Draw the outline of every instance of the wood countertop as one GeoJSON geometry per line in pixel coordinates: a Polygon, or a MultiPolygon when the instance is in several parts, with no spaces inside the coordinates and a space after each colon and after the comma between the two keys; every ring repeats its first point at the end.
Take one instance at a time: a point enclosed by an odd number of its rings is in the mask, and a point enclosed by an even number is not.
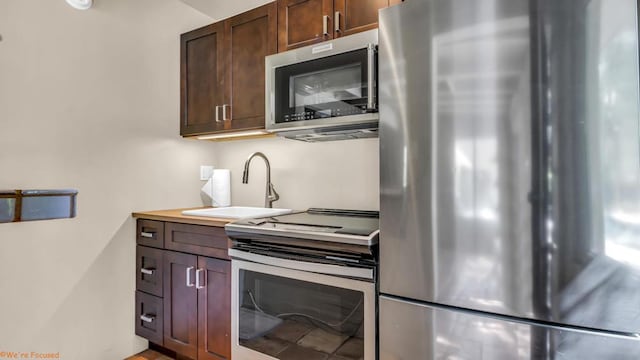
{"type": "Polygon", "coordinates": [[[182,211],[186,210],[203,209],[207,207],[199,207],[195,208],[186,208],[178,209],[160,210],[136,212],[132,213],[133,218],[162,221],[190,224],[219,227],[223,227],[228,223],[232,221],[232,219],[183,215],[182,211]]]}

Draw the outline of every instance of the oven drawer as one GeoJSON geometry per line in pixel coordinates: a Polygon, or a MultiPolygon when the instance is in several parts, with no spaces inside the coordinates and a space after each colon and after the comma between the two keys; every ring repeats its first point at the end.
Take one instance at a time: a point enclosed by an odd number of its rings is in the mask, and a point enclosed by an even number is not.
{"type": "Polygon", "coordinates": [[[164,223],[160,221],[147,220],[143,219],[139,219],[137,222],[137,231],[136,236],[137,240],[137,244],[151,247],[160,248],[164,248],[164,223]]]}
{"type": "Polygon", "coordinates": [[[230,241],[226,235],[224,228],[220,227],[216,227],[174,223],[166,223],[166,235],[165,248],[167,249],[199,255],[224,259],[230,259],[227,253],[230,243],[230,241]]]}
{"type": "Polygon", "coordinates": [[[136,291],[136,299],[135,314],[136,318],[135,333],[140,336],[158,345],[163,345],[163,299],[155,296],[150,295],[140,291],[136,291]]]}
{"type": "Polygon", "coordinates": [[[137,245],[136,250],[136,289],[157,296],[161,297],[163,293],[163,250],[137,245]]]}

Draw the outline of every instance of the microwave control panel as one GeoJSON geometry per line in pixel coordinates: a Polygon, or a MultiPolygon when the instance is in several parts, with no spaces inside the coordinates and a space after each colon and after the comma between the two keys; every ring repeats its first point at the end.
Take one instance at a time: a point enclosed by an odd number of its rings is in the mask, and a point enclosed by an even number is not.
{"type": "Polygon", "coordinates": [[[339,108],[318,110],[308,109],[304,109],[305,111],[289,114],[283,114],[284,122],[297,121],[318,119],[353,115],[360,114],[365,114],[373,111],[367,109],[366,105],[360,105],[356,106],[352,106],[339,108]]]}

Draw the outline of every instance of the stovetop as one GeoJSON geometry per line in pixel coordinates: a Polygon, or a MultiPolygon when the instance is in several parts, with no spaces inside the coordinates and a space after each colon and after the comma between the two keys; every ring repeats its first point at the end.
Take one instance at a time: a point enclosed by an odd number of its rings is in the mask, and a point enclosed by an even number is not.
{"type": "Polygon", "coordinates": [[[372,211],[310,208],[306,211],[270,217],[253,219],[243,219],[227,224],[225,228],[228,235],[231,239],[258,236],[262,238],[271,236],[278,237],[320,241],[365,246],[377,245],[379,229],[379,212],[372,211]]]}

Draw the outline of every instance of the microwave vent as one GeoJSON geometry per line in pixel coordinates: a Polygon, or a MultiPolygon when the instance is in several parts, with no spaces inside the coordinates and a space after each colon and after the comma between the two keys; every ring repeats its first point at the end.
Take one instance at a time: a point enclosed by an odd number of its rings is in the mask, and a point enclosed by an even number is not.
{"type": "Polygon", "coordinates": [[[289,131],[279,132],[278,135],[285,138],[307,142],[320,142],[358,139],[371,138],[378,138],[378,124],[377,123],[357,124],[353,124],[348,126],[319,128],[302,130],[289,131]],[[367,125],[363,127],[362,125],[367,125]]]}

